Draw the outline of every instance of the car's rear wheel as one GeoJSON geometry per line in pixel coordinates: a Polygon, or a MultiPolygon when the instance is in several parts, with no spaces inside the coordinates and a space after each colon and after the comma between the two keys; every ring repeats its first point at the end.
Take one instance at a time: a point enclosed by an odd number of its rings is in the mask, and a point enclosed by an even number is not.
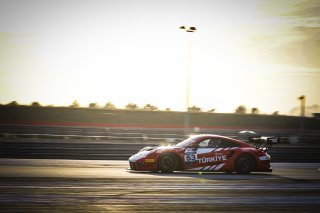
{"type": "Polygon", "coordinates": [[[255,164],[254,160],[251,156],[247,155],[241,155],[236,161],[236,165],[235,165],[237,173],[242,174],[248,174],[254,170],[255,164]]]}
{"type": "Polygon", "coordinates": [[[176,155],[172,154],[164,154],[160,156],[158,163],[158,167],[161,172],[167,173],[171,173],[177,169],[179,165],[179,161],[176,155]]]}

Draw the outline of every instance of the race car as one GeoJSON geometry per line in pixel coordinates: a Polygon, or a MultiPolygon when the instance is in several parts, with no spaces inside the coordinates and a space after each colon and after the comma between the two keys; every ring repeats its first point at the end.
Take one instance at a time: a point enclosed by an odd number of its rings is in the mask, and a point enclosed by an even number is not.
{"type": "MultiPolygon", "coordinates": [[[[171,146],[147,147],[143,148],[136,154],[129,158],[130,169],[137,171],[149,171],[156,172],[160,171],[164,173],[171,173],[175,171],[222,172],[230,173],[235,172],[242,174],[248,174],[251,172],[273,172],[270,163],[271,158],[266,152],[267,150],[265,146],[253,146],[242,141],[218,135],[206,134],[190,136],[189,138],[175,145],[171,146]]],[[[268,144],[275,142],[272,140],[260,138],[258,142],[264,142],[268,144]]]]}

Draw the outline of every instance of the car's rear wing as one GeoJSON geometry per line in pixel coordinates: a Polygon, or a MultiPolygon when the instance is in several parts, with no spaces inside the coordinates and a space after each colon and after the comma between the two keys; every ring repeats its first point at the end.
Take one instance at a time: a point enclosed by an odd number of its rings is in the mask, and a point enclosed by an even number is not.
{"type": "Polygon", "coordinates": [[[260,150],[264,152],[268,151],[272,146],[274,144],[278,144],[280,142],[280,138],[278,137],[249,137],[249,141],[253,144],[255,148],[260,150]]]}

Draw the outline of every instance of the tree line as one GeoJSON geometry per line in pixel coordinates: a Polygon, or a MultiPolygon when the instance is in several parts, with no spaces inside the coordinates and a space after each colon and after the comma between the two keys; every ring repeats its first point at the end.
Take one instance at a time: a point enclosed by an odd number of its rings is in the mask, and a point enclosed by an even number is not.
{"type": "MultiPolygon", "coordinates": [[[[134,110],[155,111],[162,111],[164,110],[159,110],[158,107],[148,103],[141,107],[134,103],[128,103],[125,107],[124,109],[129,110],[134,110]]],[[[87,107],[85,108],[96,109],[116,110],[120,109],[115,106],[112,102],[106,102],[105,106],[101,106],[96,102],[92,102],[94,103],[89,103],[87,107]]],[[[260,110],[256,107],[252,108],[248,110],[244,105],[240,105],[235,109],[234,113],[239,114],[253,114],[255,115],[260,114],[260,110]]],[[[41,105],[38,101],[33,102],[29,105],[20,105],[17,101],[13,101],[9,103],[4,105],[5,106],[11,106],[16,107],[20,106],[39,107],[56,107],[52,105],[47,105],[45,106],[41,105]]],[[[201,112],[214,113],[216,109],[211,109],[207,111],[203,111],[201,108],[194,105],[187,110],[190,112],[201,112]]],[[[71,108],[81,108],[80,103],[76,100],[72,102],[73,103],[67,107],[71,108]]],[[[279,111],[275,111],[272,115],[279,115],[279,111]]],[[[165,111],[171,111],[171,109],[166,107],[165,111]]]]}

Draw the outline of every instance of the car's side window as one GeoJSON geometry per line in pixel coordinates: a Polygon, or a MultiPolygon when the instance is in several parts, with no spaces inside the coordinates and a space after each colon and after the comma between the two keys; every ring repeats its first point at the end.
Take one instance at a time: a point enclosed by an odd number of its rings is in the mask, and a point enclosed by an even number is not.
{"type": "Polygon", "coordinates": [[[202,141],[198,144],[199,149],[200,148],[208,148],[208,144],[210,140],[211,139],[206,139],[202,141]]]}
{"type": "Polygon", "coordinates": [[[201,148],[220,148],[220,139],[218,138],[209,138],[205,139],[198,144],[198,147],[201,148]]]}
{"type": "Polygon", "coordinates": [[[224,148],[233,147],[237,147],[240,146],[236,143],[232,141],[226,139],[220,138],[207,138],[198,143],[198,148],[224,148]]]}
{"type": "Polygon", "coordinates": [[[208,143],[208,147],[211,148],[220,148],[221,139],[219,138],[211,138],[208,143]]]}

